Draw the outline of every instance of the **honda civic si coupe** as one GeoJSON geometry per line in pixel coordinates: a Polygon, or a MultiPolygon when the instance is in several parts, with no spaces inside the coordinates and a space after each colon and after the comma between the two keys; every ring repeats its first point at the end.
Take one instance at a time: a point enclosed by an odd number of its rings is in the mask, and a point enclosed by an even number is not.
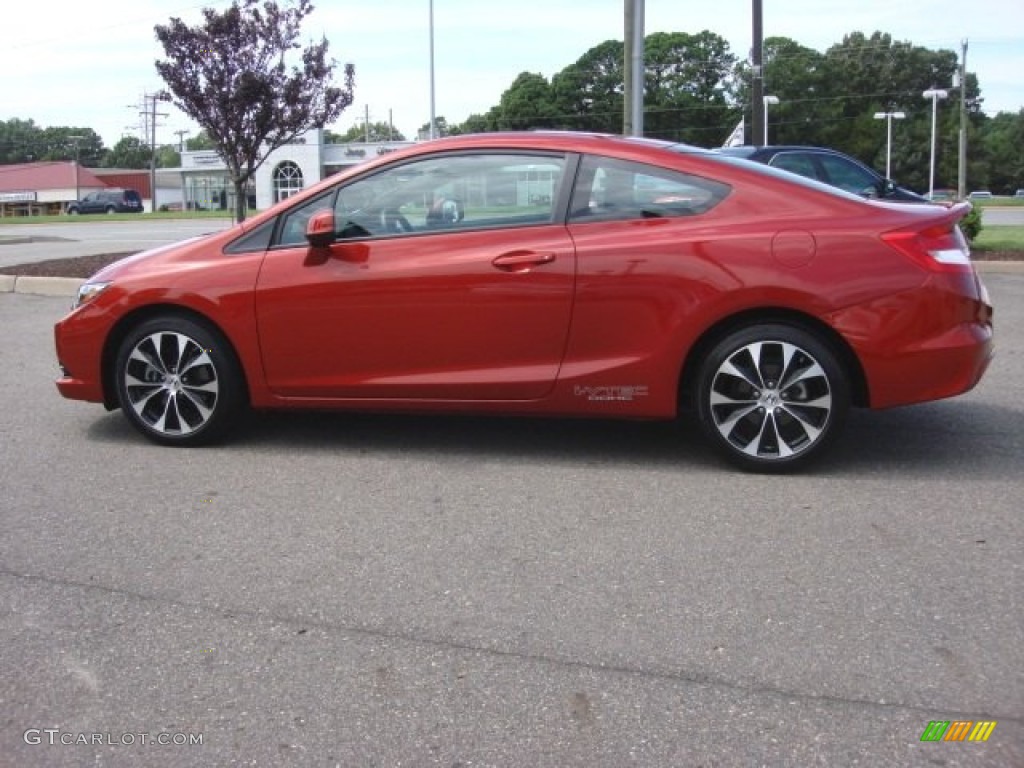
{"type": "Polygon", "coordinates": [[[866,199],[806,178],[697,148],[644,139],[557,132],[468,135],[426,142],[334,175],[229,230],[130,257],[101,270],[81,286],[74,308],[54,328],[62,395],[120,409],[139,432],[162,445],[193,446],[224,437],[246,408],[439,411],[666,420],[688,411],[714,446],[745,470],[788,470],[818,457],[838,437],[849,407],[885,408],[959,395],[977,385],[992,356],[992,308],[958,224],[970,206],[905,205],[866,199]]]}

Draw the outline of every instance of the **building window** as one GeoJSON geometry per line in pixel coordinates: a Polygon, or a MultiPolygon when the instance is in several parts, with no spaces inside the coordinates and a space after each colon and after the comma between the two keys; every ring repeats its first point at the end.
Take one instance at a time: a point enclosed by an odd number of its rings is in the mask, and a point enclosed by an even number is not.
{"type": "Polygon", "coordinates": [[[298,165],[290,161],[284,161],[276,167],[273,174],[274,198],[275,203],[285,199],[299,192],[303,187],[303,178],[301,170],[298,165]]]}

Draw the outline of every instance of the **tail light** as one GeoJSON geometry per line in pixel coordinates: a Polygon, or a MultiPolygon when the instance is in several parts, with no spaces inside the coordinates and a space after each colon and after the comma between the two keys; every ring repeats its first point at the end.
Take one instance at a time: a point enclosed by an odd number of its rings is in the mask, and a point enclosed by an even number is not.
{"type": "Polygon", "coordinates": [[[948,222],[932,224],[921,230],[900,230],[884,233],[880,236],[884,242],[905,255],[928,271],[937,272],[960,272],[972,270],[969,246],[956,221],[948,222]]]}

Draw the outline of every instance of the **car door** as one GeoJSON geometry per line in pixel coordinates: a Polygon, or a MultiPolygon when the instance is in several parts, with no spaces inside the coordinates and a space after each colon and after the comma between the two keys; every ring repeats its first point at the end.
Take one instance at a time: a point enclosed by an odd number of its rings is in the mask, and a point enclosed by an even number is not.
{"type": "Polygon", "coordinates": [[[542,398],[553,387],[564,352],[572,307],[575,267],[574,245],[555,213],[572,161],[560,155],[463,151],[454,155],[436,155],[397,164],[355,180],[283,214],[260,273],[256,293],[257,324],[267,384],[274,393],[284,397],[502,400],[542,398]],[[328,207],[335,211],[335,242],[327,248],[312,249],[304,239],[305,225],[311,215],[328,207]]]}
{"type": "Polygon", "coordinates": [[[100,202],[100,193],[96,192],[92,192],[84,196],[80,203],[79,207],[80,213],[94,213],[102,209],[100,202]]]}

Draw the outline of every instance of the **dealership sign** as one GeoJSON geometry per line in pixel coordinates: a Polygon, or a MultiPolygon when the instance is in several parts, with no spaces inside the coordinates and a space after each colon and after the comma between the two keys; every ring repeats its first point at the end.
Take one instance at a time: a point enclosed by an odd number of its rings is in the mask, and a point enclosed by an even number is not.
{"type": "Polygon", "coordinates": [[[34,191],[22,191],[20,192],[0,192],[0,203],[11,203],[36,202],[38,194],[34,191]]]}

